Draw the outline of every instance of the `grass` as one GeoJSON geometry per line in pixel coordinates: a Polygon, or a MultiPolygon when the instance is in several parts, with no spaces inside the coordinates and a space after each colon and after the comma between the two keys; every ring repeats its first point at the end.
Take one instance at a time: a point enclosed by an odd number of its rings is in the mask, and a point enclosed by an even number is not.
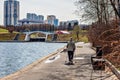
{"type": "Polygon", "coordinates": [[[13,34],[9,34],[8,31],[8,30],[0,28],[0,41],[8,40],[12,40],[13,38],[13,34]]]}
{"type": "Polygon", "coordinates": [[[16,34],[17,33],[10,33],[12,34],[8,33],[4,33],[0,34],[0,41],[2,41],[13,40],[16,34]]]}
{"type": "MultiPolygon", "coordinates": [[[[10,33],[12,34],[8,33],[4,33],[0,34],[0,41],[5,41],[14,40],[15,37],[17,33],[10,33]]],[[[25,38],[25,34],[20,34],[18,41],[19,39],[19,41],[23,41],[25,38]]]]}
{"type": "Polygon", "coordinates": [[[78,40],[75,32],[72,32],[71,37],[73,37],[74,41],[79,42],[85,42],[85,43],[89,42],[88,39],[87,32],[89,31],[85,30],[81,30],[79,34],[79,40],[78,40]]]}
{"type": "Polygon", "coordinates": [[[0,41],[4,41],[13,40],[18,32],[9,33],[8,30],[0,28],[0,41]]]}
{"type": "Polygon", "coordinates": [[[79,35],[79,41],[77,38],[75,33],[73,32],[70,33],[72,34],[59,34],[58,37],[58,41],[69,41],[70,37],[73,37],[73,40],[76,42],[83,42],[87,43],[88,42],[87,31],[81,31],[81,33],[79,35]]]}
{"type": "Polygon", "coordinates": [[[41,37],[46,37],[46,35],[41,33],[34,33],[33,34],[32,33],[30,37],[32,38],[41,37]]]}
{"type": "Polygon", "coordinates": [[[80,41],[87,43],[88,41],[88,37],[86,36],[81,36],[80,41]]]}
{"type": "MultiPolygon", "coordinates": [[[[9,31],[5,29],[0,28],[0,34],[7,33],[9,33],[9,31]]],[[[12,33],[20,33],[18,32],[12,31],[14,32],[12,33]]]]}
{"type": "Polygon", "coordinates": [[[0,28],[0,34],[7,33],[8,33],[8,30],[0,28]]]}
{"type": "Polygon", "coordinates": [[[120,67],[118,69],[120,72],[120,67]]]}
{"type": "Polygon", "coordinates": [[[19,41],[23,41],[25,38],[25,34],[20,34],[19,39],[19,41]]]}

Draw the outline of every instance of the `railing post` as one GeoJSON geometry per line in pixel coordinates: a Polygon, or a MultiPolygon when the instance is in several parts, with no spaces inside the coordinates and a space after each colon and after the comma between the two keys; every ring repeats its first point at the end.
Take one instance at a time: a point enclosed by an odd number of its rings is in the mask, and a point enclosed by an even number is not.
{"type": "Polygon", "coordinates": [[[30,39],[28,32],[25,37],[25,41],[29,41],[30,39]]]}
{"type": "Polygon", "coordinates": [[[47,41],[48,35],[47,33],[46,36],[45,41],[47,41]]]}

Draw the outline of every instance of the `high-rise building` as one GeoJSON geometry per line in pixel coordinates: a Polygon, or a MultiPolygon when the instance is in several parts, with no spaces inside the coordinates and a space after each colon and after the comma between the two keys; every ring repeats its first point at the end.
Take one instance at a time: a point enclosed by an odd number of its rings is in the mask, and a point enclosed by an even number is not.
{"type": "Polygon", "coordinates": [[[47,18],[47,20],[52,20],[56,19],[56,16],[52,15],[48,15],[47,18]]]}
{"type": "Polygon", "coordinates": [[[27,19],[32,20],[36,20],[37,16],[35,13],[27,13],[27,19]]]}
{"type": "Polygon", "coordinates": [[[47,18],[47,23],[55,26],[58,26],[58,19],[56,19],[56,16],[52,15],[48,15],[47,18]]]}
{"type": "Polygon", "coordinates": [[[5,1],[4,2],[4,26],[13,25],[15,26],[18,22],[19,18],[19,1],[13,0],[7,0],[5,1]]]}
{"type": "Polygon", "coordinates": [[[60,23],[60,27],[63,27],[69,29],[73,29],[75,25],[79,25],[79,21],[77,20],[70,20],[68,21],[61,21],[60,23]]]}
{"type": "Polygon", "coordinates": [[[25,25],[38,24],[44,24],[44,16],[42,15],[38,15],[34,13],[27,13],[26,18],[23,19],[18,21],[20,23],[17,25],[25,25]]]}
{"type": "Polygon", "coordinates": [[[44,16],[42,15],[38,15],[37,19],[38,17],[38,21],[44,21],[44,16]]]}
{"type": "Polygon", "coordinates": [[[54,26],[58,26],[58,24],[59,20],[57,19],[55,19],[54,22],[54,26]]]}
{"type": "Polygon", "coordinates": [[[44,21],[44,16],[42,15],[38,15],[34,13],[27,13],[27,19],[33,21],[44,21]]]}

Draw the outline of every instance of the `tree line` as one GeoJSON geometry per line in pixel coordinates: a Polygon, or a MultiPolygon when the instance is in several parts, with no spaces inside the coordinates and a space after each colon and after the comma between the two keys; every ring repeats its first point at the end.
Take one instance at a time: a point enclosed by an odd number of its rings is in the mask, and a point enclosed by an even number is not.
{"type": "Polygon", "coordinates": [[[6,29],[11,33],[14,31],[19,32],[32,31],[47,31],[51,32],[55,30],[56,29],[53,25],[47,24],[30,24],[32,25],[27,25],[17,26],[9,25],[5,27],[6,26],[0,26],[0,28],[5,29],[6,29]]]}
{"type": "Polygon", "coordinates": [[[75,3],[78,8],[78,10],[76,11],[79,16],[83,16],[81,17],[83,21],[92,22],[92,24],[90,26],[88,34],[89,41],[93,44],[94,47],[98,46],[102,46],[103,54],[104,52],[105,57],[109,60],[115,65],[118,67],[120,66],[120,52],[119,48],[120,42],[120,0],[79,0],[75,3]]]}
{"type": "Polygon", "coordinates": [[[17,26],[9,25],[5,27],[6,26],[0,26],[0,28],[6,29],[11,33],[14,31],[20,32],[31,31],[45,31],[52,32],[58,30],[69,30],[67,31],[73,30],[74,26],[78,25],[76,22],[72,27],[71,25],[65,26],[66,25],[60,26],[62,25],[55,27],[54,25],[46,24],[31,24],[27,25],[17,26]]]}

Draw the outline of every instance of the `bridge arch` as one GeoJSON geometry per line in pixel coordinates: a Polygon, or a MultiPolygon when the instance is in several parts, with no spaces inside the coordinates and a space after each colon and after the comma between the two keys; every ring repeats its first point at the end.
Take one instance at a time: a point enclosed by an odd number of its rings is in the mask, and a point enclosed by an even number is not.
{"type": "Polygon", "coordinates": [[[28,32],[24,32],[25,35],[26,33],[25,40],[26,41],[30,41],[30,36],[35,33],[38,33],[45,34],[44,38],[43,35],[42,37],[38,37],[40,40],[40,38],[45,39],[45,42],[48,38],[48,35],[51,34],[55,35],[54,34],[54,33],[49,32],[37,31],[30,31],[28,32]]]}

